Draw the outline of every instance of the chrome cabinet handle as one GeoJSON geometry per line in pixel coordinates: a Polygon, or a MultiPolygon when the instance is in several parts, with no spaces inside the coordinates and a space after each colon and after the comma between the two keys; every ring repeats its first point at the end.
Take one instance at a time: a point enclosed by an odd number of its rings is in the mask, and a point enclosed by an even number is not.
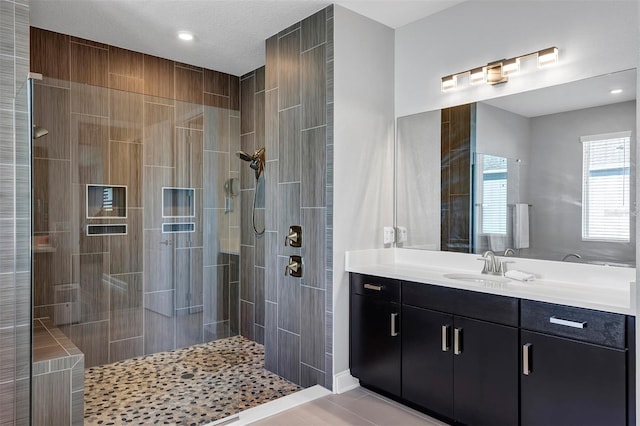
{"type": "Polygon", "coordinates": [[[391,321],[391,336],[394,337],[398,336],[398,333],[396,327],[396,320],[398,316],[398,313],[391,313],[391,317],[390,315],[391,321]]]}
{"type": "Polygon", "coordinates": [[[449,339],[449,335],[450,325],[442,325],[441,330],[441,348],[443,352],[447,352],[450,348],[449,339]]]}
{"type": "Polygon", "coordinates": [[[528,376],[531,372],[531,365],[530,361],[532,344],[528,343],[523,345],[522,360],[523,370],[523,374],[528,376]]]}
{"type": "Polygon", "coordinates": [[[454,328],[454,354],[459,356],[462,352],[462,333],[463,329],[461,328],[454,328]]]}
{"type": "Polygon", "coordinates": [[[383,286],[376,285],[366,283],[368,284],[364,284],[364,288],[367,289],[371,290],[380,291],[382,290],[383,286]]]}
{"type": "Polygon", "coordinates": [[[553,316],[551,317],[550,318],[550,323],[560,325],[566,326],[574,328],[584,329],[587,325],[586,321],[579,322],[581,321],[573,321],[560,318],[556,317],[557,316],[553,316]]]}

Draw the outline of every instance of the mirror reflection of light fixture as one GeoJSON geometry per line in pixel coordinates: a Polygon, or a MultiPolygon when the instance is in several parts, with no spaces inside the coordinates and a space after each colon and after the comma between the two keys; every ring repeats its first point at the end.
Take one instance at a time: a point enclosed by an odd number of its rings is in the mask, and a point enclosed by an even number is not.
{"type": "Polygon", "coordinates": [[[486,73],[487,67],[481,67],[473,69],[470,72],[469,79],[471,85],[476,84],[485,83],[486,81],[486,73]]]}
{"type": "Polygon", "coordinates": [[[457,86],[457,75],[453,75],[451,76],[443,77],[442,80],[442,92],[447,91],[455,89],[457,86]]]}
{"type": "Polygon", "coordinates": [[[535,56],[537,58],[538,68],[542,68],[558,64],[558,47],[550,47],[545,49],[508,59],[504,59],[492,62],[482,67],[478,67],[468,70],[443,77],[441,83],[441,88],[443,92],[449,91],[458,87],[457,76],[469,75],[468,81],[470,85],[476,85],[482,83],[487,83],[493,85],[507,82],[509,77],[517,74],[520,70],[520,65],[521,61],[527,58],[535,56]]]}

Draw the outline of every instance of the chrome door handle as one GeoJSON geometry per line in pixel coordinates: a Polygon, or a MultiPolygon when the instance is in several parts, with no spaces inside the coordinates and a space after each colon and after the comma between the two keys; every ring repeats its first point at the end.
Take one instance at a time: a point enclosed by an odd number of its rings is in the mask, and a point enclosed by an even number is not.
{"type": "Polygon", "coordinates": [[[560,325],[566,326],[574,328],[584,329],[587,325],[587,321],[575,321],[567,320],[553,316],[551,317],[550,318],[550,323],[560,325]]]}
{"type": "Polygon", "coordinates": [[[531,351],[532,345],[531,343],[527,343],[523,345],[522,359],[523,371],[524,376],[525,375],[529,375],[531,372],[531,351]]]}
{"type": "Polygon", "coordinates": [[[463,350],[462,345],[462,333],[463,329],[461,328],[456,328],[458,327],[454,328],[454,353],[455,355],[459,355],[461,354],[463,350]]]}
{"type": "Polygon", "coordinates": [[[396,322],[398,315],[398,313],[391,313],[390,319],[391,323],[391,336],[394,337],[398,336],[397,328],[396,327],[396,322]]]}
{"type": "Polygon", "coordinates": [[[443,352],[447,352],[450,348],[449,339],[449,335],[450,325],[442,325],[441,330],[441,348],[443,352]]]}

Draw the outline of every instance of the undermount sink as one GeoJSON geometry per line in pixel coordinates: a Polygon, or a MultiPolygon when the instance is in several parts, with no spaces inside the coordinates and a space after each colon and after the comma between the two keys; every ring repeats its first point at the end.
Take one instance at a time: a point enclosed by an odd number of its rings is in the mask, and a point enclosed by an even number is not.
{"type": "Polygon", "coordinates": [[[480,284],[489,285],[503,284],[511,281],[506,278],[500,276],[477,274],[469,274],[451,273],[449,274],[444,274],[443,277],[449,279],[461,281],[472,282],[480,284]]]}

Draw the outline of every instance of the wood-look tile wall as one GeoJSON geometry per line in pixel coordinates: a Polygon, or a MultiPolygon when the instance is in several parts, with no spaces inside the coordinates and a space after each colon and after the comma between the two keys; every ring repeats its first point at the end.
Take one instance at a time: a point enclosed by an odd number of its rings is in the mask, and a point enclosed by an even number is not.
{"type": "Polygon", "coordinates": [[[34,303],[36,317],[50,317],[85,354],[86,367],[195,344],[239,333],[238,272],[238,252],[231,240],[239,238],[239,209],[225,211],[224,185],[228,179],[240,177],[233,153],[240,148],[239,77],[31,27],[31,71],[43,74],[44,79],[35,86],[34,115],[37,124],[48,129],[50,134],[34,142],[34,236],[43,243],[34,255],[34,303]],[[87,184],[123,185],[127,187],[126,219],[86,219],[86,188],[87,184]],[[195,188],[195,216],[179,218],[163,217],[162,187],[195,188]],[[127,224],[127,235],[86,236],[87,224],[127,224]],[[163,222],[194,222],[195,233],[173,234],[161,232],[163,222]]]}
{"type": "Polygon", "coordinates": [[[25,0],[12,1],[0,0],[0,424],[21,425],[30,425],[30,391],[29,387],[30,337],[31,330],[30,321],[30,192],[29,177],[30,173],[28,116],[26,82],[29,69],[29,2],[25,0]]]}
{"type": "Polygon", "coordinates": [[[472,248],[471,215],[472,194],[470,165],[473,153],[473,142],[472,133],[474,110],[474,105],[469,104],[443,109],[441,113],[441,150],[442,154],[441,167],[441,250],[470,253],[472,248]]]}
{"type": "Polygon", "coordinates": [[[305,387],[317,384],[332,388],[332,259],[333,117],[333,10],[330,6],[266,40],[266,66],[241,77],[242,148],[249,153],[265,145],[266,151],[265,179],[258,182],[258,228],[265,226],[266,232],[261,238],[254,235],[251,220],[251,210],[256,181],[247,164],[242,164],[242,203],[241,289],[243,334],[265,344],[265,368],[305,387]],[[294,278],[283,275],[289,255],[301,255],[304,260],[304,278],[294,278]],[[290,225],[303,225],[303,248],[285,247],[284,240],[290,225]]]}

